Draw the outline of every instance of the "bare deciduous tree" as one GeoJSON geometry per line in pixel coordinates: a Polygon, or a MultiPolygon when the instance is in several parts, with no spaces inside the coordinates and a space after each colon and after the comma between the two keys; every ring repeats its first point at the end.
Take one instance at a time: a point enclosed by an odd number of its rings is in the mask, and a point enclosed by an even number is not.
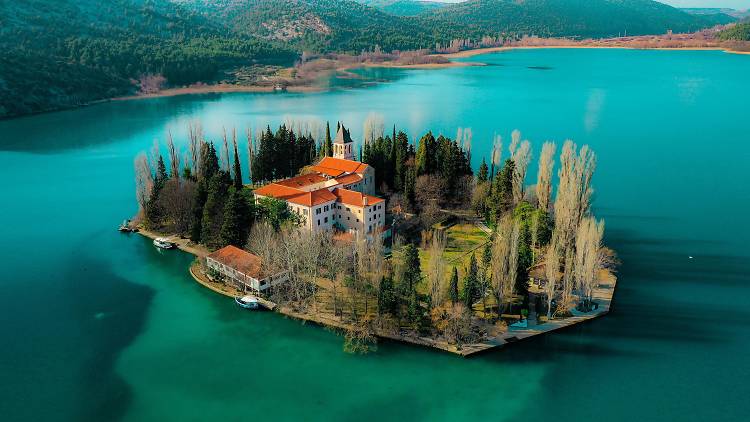
{"type": "Polygon", "coordinates": [[[511,159],[514,163],[513,182],[513,200],[516,205],[524,199],[524,186],[529,163],[530,163],[532,156],[530,142],[526,140],[519,143],[520,135],[521,137],[519,130],[514,130],[512,136],[512,142],[510,147],[511,159]]]}
{"type": "Polygon", "coordinates": [[[173,141],[171,131],[168,131],[167,142],[167,148],[170,161],[170,165],[171,177],[175,179],[179,179],[180,175],[180,154],[173,141]]]}
{"type": "Polygon", "coordinates": [[[443,255],[446,245],[446,234],[442,231],[433,231],[431,240],[429,246],[429,257],[427,271],[427,277],[431,299],[430,304],[432,308],[439,306],[443,303],[446,289],[445,286],[445,273],[446,263],[443,255]]]}
{"type": "Polygon", "coordinates": [[[554,207],[555,233],[559,237],[558,243],[562,248],[567,249],[572,246],[578,226],[581,220],[589,211],[592,192],[591,181],[596,164],[595,154],[585,145],[577,153],[577,146],[569,140],[564,143],[560,158],[560,168],[558,172],[559,182],[554,207]]]}
{"type": "Polygon", "coordinates": [[[369,143],[373,142],[377,139],[383,137],[384,131],[384,117],[380,114],[374,113],[370,113],[365,120],[363,126],[363,143],[369,143]]]}
{"type": "Polygon", "coordinates": [[[138,217],[140,217],[145,210],[153,188],[153,174],[149,166],[147,157],[145,153],[140,153],[135,159],[134,163],[135,169],[136,198],[139,206],[138,217]]]}
{"type": "Polygon", "coordinates": [[[595,218],[591,217],[584,217],[581,222],[576,233],[576,251],[575,266],[576,286],[580,292],[584,300],[584,305],[588,306],[592,300],[594,288],[597,286],[597,274],[601,266],[600,251],[602,247],[602,241],[604,229],[604,221],[597,222],[595,218]]]}
{"type": "Polygon", "coordinates": [[[552,304],[560,279],[560,274],[559,270],[560,266],[560,252],[558,246],[552,242],[548,247],[545,259],[545,274],[546,282],[544,289],[547,301],[547,318],[551,320],[552,314],[552,304]]]}
{"type": "Polygon", "coordinates": [[[551,203],[550,202],[552,190],[552,175],[554,167],[554,155],[556,150],[556,146],[554,142],[544,142],[539,160],[539,167],[537,177],[537,183],[535,188],[536,192],[536,196],[538,203],[538,208],[543,211],[549,212],[551,203]]]}
{"type": "Polygon", "coordinates": [[[502,312],[502,307],[504,303],[512,298],[517,273],[518,257],[518,241],[520,233],[520,229],[518,223],[513,220],[511,216],[506,215],[499,221],[493,242],[492,249],[491,282],[493,292],[498,305],[498,317],[502,312]]]}

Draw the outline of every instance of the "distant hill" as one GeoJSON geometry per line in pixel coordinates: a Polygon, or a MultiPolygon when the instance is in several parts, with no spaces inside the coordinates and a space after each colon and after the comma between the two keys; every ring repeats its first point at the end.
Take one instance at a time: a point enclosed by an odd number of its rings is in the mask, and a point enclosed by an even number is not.
{"type": "Polygon", "coordinates": [[[680,10],[692,15],[700,16],[716,25],[724,25],[738,21],[741,16],[741,13],[733,9],[721,8],[680,8],[680,10]]]}
{"type": "Polygon", "coordinates": [[[133,92],[135,87],[131,80],[145,73],[162,73],[171,84],[185,84],[197,81],[211,81],[222,68],[250,63],[256,60],[276,60],[290,64],[297,55],[279,46],[254,38],[229,36],[222,27],[203,16],[168,2],[144,0],[25,0],[16,2],[0,2],[0,116],[18,115],[76,105],[133,92]]]}
{"type": "Polygon", "coordinates": [[[162,74],[172,86],[220,80],[227,72],[256,63],[292,64],[303,51],[357,53],[379,47],[386,51],[398,50],[433,49],[438,45],[447,45],[454,39],[477,40],[485,36],[511,38],[526,35],[582,37],[607,37],[628,34],[661,34],[667,31],[688,32],[715,25],[715,21],[704,16],[687,13],[652,0],[471,0],[457,4],[441,5],[419,0],[21,0],[0,2],[0,117],[50,110],[132,93],[138,88],[135,82],[142,74],[162,74]]]}
{"type": "Polygon", "coordinates": [[[427,16],[435,22],[450,22],[457,25],[466,25],[489,31],[516,32],[546,36],[601,37],[609,37],[627,34],[632,35],[661,34],[671,30],[675,32],[691,32],[713,25],[712,21],[701,16],[691,15],[665,4],[648,0],[469,0],[464,2],[450,5],[431,12],[427,16]]]}
{"type": "Polygon", "coordinates": [[[446,27],[437,29],[426,27],[421,19],[394,15],[373,7],[351,0],[172,0],[197,4],[194,9],[201,10],[216,21],[222,21],[233,33],[286,43],[298,50],[354,52],[371,49],[377,45],[386,50],[432,48],[436,41],[448,42],[450,39],[470,34],[461,28],[446,27]]]}
{"type": "Polygon", "coordinates": [[[434,1],[410,0],[358,0],[359,2],[378,9],[390,14],[398,16],[414,16],[444,7],[446,3],[434,1]]]}
{"type": "Polygon", "coordinates": [[[718,37],[723,40],[744,41],[750,41],[750,22],[745,22],[743,23],[739,23],[731,27],[724,30],[719,33],[718,37]]]}
{"type": "Polygon", "coordinates": [[[722,14],[727,15],[737,20],[745,18],[750,17],[750,9],[746,10],[740,10],[728,8],[680,8],[680,10],[684,11],[691,14],[702,15],[711,15],[722,14]]]}

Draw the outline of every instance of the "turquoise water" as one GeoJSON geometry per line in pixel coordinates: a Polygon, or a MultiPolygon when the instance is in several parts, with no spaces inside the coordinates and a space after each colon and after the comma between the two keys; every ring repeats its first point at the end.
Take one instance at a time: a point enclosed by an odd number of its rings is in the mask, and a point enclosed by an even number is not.
{"type": "Polygon", "coordinates": [[[750,207],[748,110],[750,57],[714,52],[599,50],[528,50],[469,58],[490,66],[426,70],[363,70],[362,80],[334,81],[335,91],[313,94],[241,94],[207,95],[120,102],[0,122],[1,237],[0,314],[0,411],[3,420],[239,420],[261,415],[280,420],[464,420],[468,419],[581,421],[599,417],[608,420],[742,420],[747,416],[750,336],[750,257],[746,245],[750,230],[745,211],[750,207]],[[571,139],[592,145],[599,156],[594,210],[607,222],[607,243],[619,251],[623,264],[612,314],[600,320],[470,359],[392,343],[381,343],[377,353],[356,357],[342,352],[342,340],[331,332],[266,313],[241,313],[231,301],[198,287],[186,273],[191,257],[178,252],[158,252],[144,238],[115,233],[115,225],[135,212],[133,157],[171,130],[182,141],[188,121],[199,121],[215,140],[223,127],[279,124],[285,117],[343,120],[358,138],[362,122],[373,111],[415,136],[430,128],[453,136],[459,127],[472,127],[474,159],[489,152],[494,132],[507,138],[517,127],[539,152],[542,141],[571,139]]]}

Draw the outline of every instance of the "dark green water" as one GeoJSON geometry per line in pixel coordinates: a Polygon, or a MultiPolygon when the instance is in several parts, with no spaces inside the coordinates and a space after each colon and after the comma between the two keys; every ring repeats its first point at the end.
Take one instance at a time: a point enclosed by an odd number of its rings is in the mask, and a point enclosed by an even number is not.
{"type": "Polygon", "coordinates": [[[124,102],[0,122],[1,237],[0,314],[0,412],[2,420],[244,420],[259,415],[278,420],[536,420],[577,421],[601,418],[608,420],[744,420],[749,410],[746,385],[750,370],[750,289],[747,210],[750,206],[748,109],[750,57],[713,52],[657,52],[614,50],[535,50],[474,57],[490,66],[436,70],[362,70],[365,80],[335,81],[336,91],[317,94],[249,94],[209,95],[124,102]],[[520,129],[538,151],[543,140],[569,138],[592,145],[599,156],[594,210],[607,221],[607,243],[619,251],[623,264],[612,314],[596,321],[469,360],[393,343],[382,343],[377,353],[359,357],[343,353],[339,336],[268,313],[240,312],[232,302],[196,286],[186,273],[191,257],[177,252],[160,253],[140,236],[119,235],[114,226],[135,212],[132,158],[170,130],[182,140],[187,123],[198,119],[216,140],[222,126],[276,124],[286,117],[340,120],[351,126],[356,139],[369,112],[378,113],[415,136],[430,128],[453,136],[458,126],[474,129],[474,158],[489,153],[492,135],[520,129]],[[386,82],[369,87],[371,78],[386,82]]]}

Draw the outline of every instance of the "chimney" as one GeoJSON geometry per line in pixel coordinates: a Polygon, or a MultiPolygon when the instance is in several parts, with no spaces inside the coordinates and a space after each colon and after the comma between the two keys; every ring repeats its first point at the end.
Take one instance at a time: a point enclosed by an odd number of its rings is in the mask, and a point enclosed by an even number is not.
{"type": "Polygon", "coordinates": [[[368,205],[368,197],[365,195],[363,195],[363,205],[366,206],[368,205]]]}

